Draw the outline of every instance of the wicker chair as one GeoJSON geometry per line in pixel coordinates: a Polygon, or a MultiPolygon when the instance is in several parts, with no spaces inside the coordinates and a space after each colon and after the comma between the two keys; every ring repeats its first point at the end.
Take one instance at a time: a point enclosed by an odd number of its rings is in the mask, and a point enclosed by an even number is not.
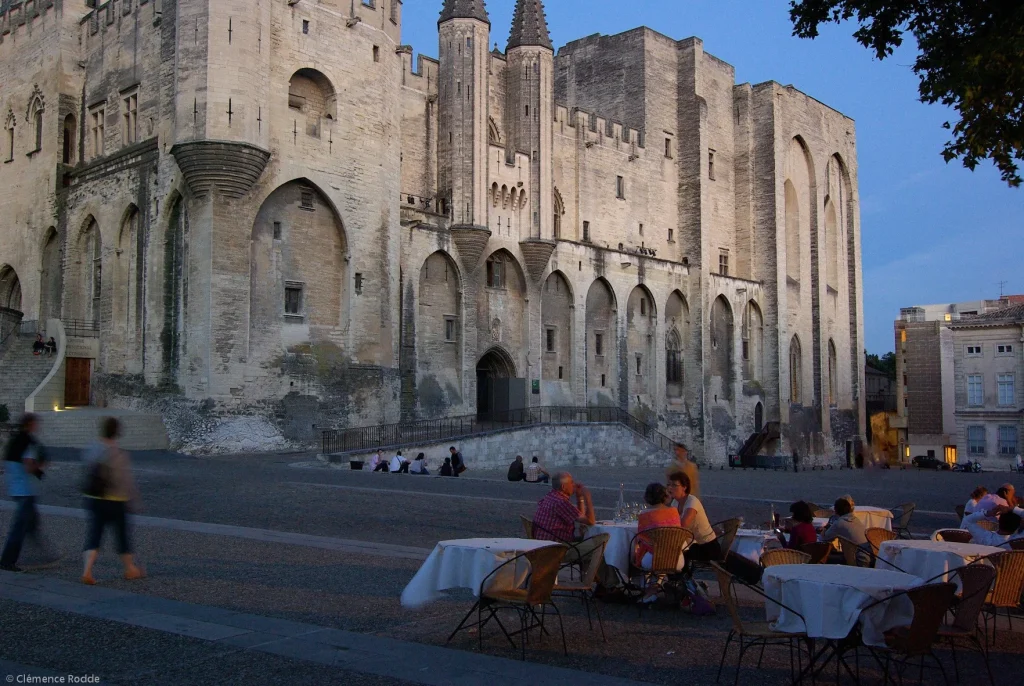
{"type": "Polygon", "coordinates": [[[723,558],[731,549],[736,537],[738,531],[742,524],[742,519],[738,518],[731,518],[717,523],[712,526],[721,545],[723,558]]]}
{"type": "MultiPolygon", "coordinates": [[[[611,534],[604,533],[591,538],[595,545],[580,581],[566,580],[556,580],[553,592],[555,596],[573,596],[580,597],[584,605],[589,625],[592,631],[592,623],[590,609],[592,603],[597,616],[602,635],[602,639],[606,641],[604,630],[597,603],[593,600],[593,590],[604,555],[605,549],[611,534]]],[[[571,549],[566,553],[571,555],[571,549]]]]}
{"type": "Polygon", "coordinates": [[[520,519],[525,535],[526,539],[533,539],[533,531],[534,525],[532,520],[524,516],[520,515],[520,519]]]}
{"type": "Polygon", "coordinates": [[[763,568],[767,568],[780,565],[801,564],[807,564],[811,562],[812,557],[807,553],[792,549],[776,549],[765,552],[760,558],[760,563],[763,568]]]}
{"type": "Polygon", "coordinates": [[[659,527],[646,530],[635,535],[629,545],[631,564],[636,560],[634,552],[642,540],[652,550],[652,562],[649,569],[633,567],[643,578],[645,588],[654,578],[670,575],[675,575],[681,572],[679,565],[680,556],[693,542],[693,534],[688,530],[677,527],[659,527]]]}
{"type": "Polygon", "coordinates": [[[893,508],[894,519],[892,525],[893,530],[899,538],[904,538],[911,539],[912,535],[909,529],[910,522],[916,507],[916,503],[905,503],[893,508]]]}
{"type": "Polygon", "coordinates": [[[920,657],[920,668],[923,673],[926,658],[930,658],[942,673],[944,682],[948,683],[943,665],[933,651],[940,627],[954,600],[957,587],[952,583],[941,583],[921,586],[886,597],[864,608],[862,615],[878,605],[887,603],[900,596],[907,596],[913,604],[914,614],[911,625],[887,631],[885,635],[886,648],[867,647],[884,672],[886,683],[889,676],[889,667],[895,660],[898,664],[897,672],[902,684],[902,672],[912,658],[920,657]],[[885,657],[884,665],[879,654],[885,657]]]}
{"type": "Polygon", "coordinates": [[[958,519],[961,523],[963,521],[965,514],[965,505],[958,505],[955,507],[955,511],[958,517],[958,519]]]}
{"type": "Polygon", "coordinates": [[[1024,551],[1024,539],[1015,539],[1008,541],[1006,545],[1012,550],[1017,551],[1024,551]]]}
{"type": "Polygon", "coordinates": [[[865,536],[870,546],[873,559],[872,566],[876,566],[881,543],[897,539],[897,535],[893,532],[882,528],[870,528],[865,531],[865,536]]]}
{"type": "Polygon", "coordinates": [[[834,549],[831,543],[823,542],[815,542],[802,545],[800,550],[811,556],[810,564],[826,564],[831,554],[834,549]]]}
{"type": "Polygon", "coordinates": [[[987,652],[984,646],[978,626],[978,620],[987,596],[996,577],[996,570],[991,566],[980,564],[973,564],[954,570],[960,580],[962,588],[962,595],[956,609],[953,622],[940,627],[938,635],[940,641],[947,641],[951,650],[958,684],[960,680],[956,649],[957,642],[963,642],[982,654],[991,684],[995,684],[987,652]]]}
{"type": "Polygon", "coordinates": [[[975,521],[975,525],[981,528],[991,532],[996,532],[998,529],[998,523],[987,519],[983,519],[976,522],[975,521]]]}
{"type": "Polygon", "coordinates": [[[724,647],[716,682],[720,681],[729,648],[734,639],[738,642],[739,652],[736,667],[735,684],[739,684],[740,671],[744,655],[752,648],[760,647],[762,658],[765,647],[789,647],[791,676],[795,679],[802,667],[802,651],[806,644],[806,634],[802,633],[797,634],[783,633],[772,630],[768,622],[757,622],[745,623],[741,617],[734,587],[738,583],[771,602],[779,605],[802,620],[803,616],[791,609],[771,599],[755,586],[745,584],[737,577],[733,575],[716,562],[711,562],[710,566],[717,578],[721,594],[733,622],[724,647]],[[793,660],[795,654],[798,661],[795,671],[793,660]]]}
{"type": "Polygon", "coordinates": [[[971,543],[973,537],[968,530],[957,529],[943,529],[935,532],[933,536],[935,540],[956,543],[971,543]]]}
{"type": "Polygon", "coordinates": [[[479,648],[483,649],[482,636],[484,624],[493,617],[512,646],[516,647],[512,636],[521,635],[521,657],[525,661],[525,647],[528,631],[538,625],[543,630],[543,620],[537,616],[536,609],[539,605],[543,610],[550,606],[558,617],[562,636],[564,655],[568,655],[564,629],[560,612],[552,599],[552,595],[560,566],[567,552],[567,545],[553,544],[515,556],[490,573],[481,583],[479,590],[479,601],[477,607],[479,648]],[[524,562],[529,562],[529,573],[525,587],[509,589],[505,588],[492,589],[487,587],[494,577],[510,566],[515,570],[522,568],[524,562]],[[497,613],[506,609],[517,611],[520,619],[520,629],[510,633],[502,623],[497,613]],[[485,621],[482,613],[486,611],[488,615],[485,621]]]}
{"type": "Polygon", "coordinates": [[[984,559],[994,567],[997,574],[995,583],[982,608],[982,614],[986,635],[988,635],[989,618],[992,619],[993,630],[990,640],[994,642],[996,627],[996,620],[1001,609],[1005,612],[1012,633],[1012,611],[1020,606],[1021,596],[1024,591],[1024,551],[1010,550],[985,557],[984,559]]]}
{"type": "Polygon", "coordinates": [[[873,561],[874,557],[869,548],[863,547],[844,537],[839,537],[840,547],[844,560],[844,564],[850,566],[869,567],[873,566],[873,561]]]}

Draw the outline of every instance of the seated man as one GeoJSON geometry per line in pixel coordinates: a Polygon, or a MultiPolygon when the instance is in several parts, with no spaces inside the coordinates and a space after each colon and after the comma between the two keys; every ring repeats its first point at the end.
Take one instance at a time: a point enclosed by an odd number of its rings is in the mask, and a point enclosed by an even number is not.
{"type": "Polygon", "coordinates": [[[534,518],[534,538],[538,540],[548,540],[568,543],[576,540],[576,524],[580,523],[589,526],[595,523],[594,509],[590,492],[584,485],[574,483],[572,475],[567,472],[561,472],[554,477],[551,491],[539,501],[534,518]],[[574,494],[576,498],[576,505],[571,504],[570,498],[574,494]]]}
{"type": "Polygon", "coordinates": [[[369,463],[370,470],[374,472],[388,472],[388,460],[383,455],[383,450],[378,449],[378,450],[369,463]]]}
{"type": "Polygon", "coordinates": [[[865,566],[870,564],[870,547],[865,534],[866,529],[862,521],[856,517],[853,511],[853,506],[847,497],[843,497],[835,501],[834,506],[835,515],[831,520],[822,534],[822,540],[826,542],[832,542],[841,537],[852,542],[862,549],[858,554],[859,565],[865,566]]]}
{"type": "Polygon", "coordinates": [[[45,346],[46,354],[51,355],[56,354],[57,350],[57,344],[54,337],[50,337],[45,346]]]}
{"type": "Polygon", "coordinates": [[[34,355],[39,355],[44,352],[45,348],[45,343],[42,335],[37,333],[36,339],[33,344],[32,350],[34,355]]]}
{"type": "Polygon", "coordinates": [[[532,483],[548,483],[550,480],[550,474],[539,465],[538,456],[533,456],[531,464],[526,467],[525,476],[525,481],[532,483]]]}
{"type": "Polygon", "coordinates": [[[403,457],[400,449],[390,461],[390,473],[404,473],[408,474],[410,465],[409,461],[403,457]]]}
{"type": "Polygon", "coordinates": [[[508,481],[513,482],[523,481],[525,477],[523,459],[521,455],[517,455],[515,459],[509,467],[507,475],[508,481]]]}
{"type": "Polygon", "coordinates": [[[1024,538],[1024,533],[1018,533],[1022,523],[1021,508],[1016,508],[1016,511],[1010,510],[1008,506],[1000,506],[990,512],[978,511],[965,517],[964,526],[972,535],[972,543],[997,547],[1001,546],[1008,541],[1024,538]],[[993,532],[979,526],[979,522],[987,518],[998,518],[998,531],[993,532]]]}

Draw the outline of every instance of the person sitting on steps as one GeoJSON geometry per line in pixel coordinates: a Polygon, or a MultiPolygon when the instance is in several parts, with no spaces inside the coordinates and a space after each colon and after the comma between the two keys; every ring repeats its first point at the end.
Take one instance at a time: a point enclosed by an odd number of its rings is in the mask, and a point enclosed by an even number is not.
{"type": "Polygon", "coordinates": [[[517,482],[525,480],[525,473],[524,469],[523,458],[521,455],[517,455],[515,459],[509,466],[507,476],[508,481],[513,482],[517,482]]]}
{"type": "Polygon", "coordinates": [[[409,473],[410,462],[402,456],[401,450],[399,450],[390,462],[390,473],[409,473]]]}
{"type": "Polygon", "coordinates": [[[540,466],[537,456],[533,456],[531,464],[526,467],[525,474],[525,481],[531,483],[548,483],[550,480],[550,474],[540,466]]]}

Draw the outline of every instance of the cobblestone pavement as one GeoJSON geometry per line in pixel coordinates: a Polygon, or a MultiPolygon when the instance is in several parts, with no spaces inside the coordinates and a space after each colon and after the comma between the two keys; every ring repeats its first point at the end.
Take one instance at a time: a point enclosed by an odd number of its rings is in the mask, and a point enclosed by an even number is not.
{"type": "MultiPolygon", "coordinates": [[[[362,473],[322,467],[309,455],[241,456],[198,459],[167,455],[143,455],[135,460],[145,511],[134,530],[138,551],[151,576],[133,584],[118,579],[112,553],[106,551],[97,570],[102,586],[85,591],[127,591],[133,595],[192,604],[199,614],[216,609],[358,633],[415,645],[440,646],[472,602],[469,593],[455,593],[415,613],[401,608],[397,597],[437,540],[474,536],[519,535],[518,514],[530,514],[545,487],[502,481],[503,474],[468,472],[473,478],[445,479],[362,473]]],[[[98,674],[108,683],[280,683],[273,676],[292,670],[300,683],[435,683],[409,670],[372,674],[285,655],[229,650],[206,641],[32,603],[9,586],[0,596],[0,665],[98,674]],[[149,653],[130,659],[145,645],[149,653]],[[171,664],[198,665],[194,671],[171,664]]],[[[579,605],[563,602],[569,639],[569,657],[550,639],[528,647],[529,662],[652,683],[713,683],[730,621],[722,608],[714,618],[697,618],[677,610],[645,610],[641,617],[632,606],[603,605],[607,643],[589,629],[579,605]]],[[[887,506],[914,500],[920,509],[913,522],[920,533],[955,523],[952,510],[978,482],[994,487],[1007,480],[1022,481],[1007,474],[967,475],[910,471],[750,472],[728,470],[702,473],[703,497],[712,520],[739,514],[752,523],[767,520],[770,501],[780,509],[799,496],[823,505],[848,492],[861,504],[887,506]]],[[[45,529],[66,558],[53,569],[22,576],[76,583],[84,528],[77,489],[81,479],[77,463],[57,462],[43,484],[42,503],[58,508],[44,513],[45,529]]],[[[663,475],[655,469],[602,470],[578,469],[576,476],[593,488],[597,507],[610,508],[618,498],[619,483],[625,484],[627,499],[638,500],[646,483],[663,475]]],[[[769,652],[759,672],[752,660],[740,678],[769,684],[787,682],[788,651],[769,652]]],[[[991,654],[997,675],[1010,677],[1024,650],[1017,637],[1003,634],[991,654]]],[[[477,653],[476,634],[459,634],[442,662],[453,667],[477,653]]],[[[500,658],[518,657],[496,630],[484,634],[484,654],[500,658]]],[[[961,659],[961,669],[977,670],[981,663],[971,656],[961,659]]],[[[751,607],[744,610],[752,621],[763,616],[763,609],[751,607]]],[[[7,528],[10,512],[0,509],[0,527],[7,528]]]]}

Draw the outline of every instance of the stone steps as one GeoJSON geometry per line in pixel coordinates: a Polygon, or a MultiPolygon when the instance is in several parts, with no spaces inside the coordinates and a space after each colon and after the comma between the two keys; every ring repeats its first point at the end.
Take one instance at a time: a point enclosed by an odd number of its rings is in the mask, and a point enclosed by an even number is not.
{"type": "Polygon", "coordinates": [[[37,388],[53,367],[55,357],[42,355],[37,356],[32,353],[32,345],[35,339],[34,335],[19,335],[0,361],[0,404],[6,405],[12,419],[16,419],[24,410],[25,399],[37,388]]]}

